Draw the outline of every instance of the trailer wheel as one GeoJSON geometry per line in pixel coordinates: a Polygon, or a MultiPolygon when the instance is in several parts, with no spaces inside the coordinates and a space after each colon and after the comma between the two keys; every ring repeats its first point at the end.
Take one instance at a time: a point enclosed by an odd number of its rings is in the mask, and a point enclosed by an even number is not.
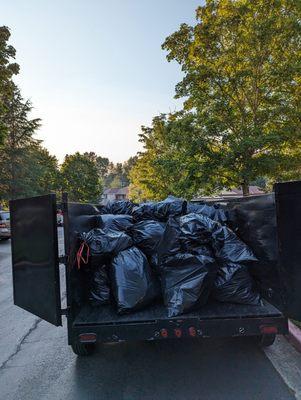
{"type": "Polygon", "coordinates": [[[94,343],[84,343],[76,342],[71,344],[71,347],[74,353],[79,356],[87,356],[92,355],[95,351],[96,346],[95,345],[94,343]]]}
{"type": "Polygon", "coordinates": [[[276,335],[274,334],[265,334],[257,336],[257,342],[260,347],[268,347],[272,345],[273,345],[274,341],[275,341],[276,335]]]}

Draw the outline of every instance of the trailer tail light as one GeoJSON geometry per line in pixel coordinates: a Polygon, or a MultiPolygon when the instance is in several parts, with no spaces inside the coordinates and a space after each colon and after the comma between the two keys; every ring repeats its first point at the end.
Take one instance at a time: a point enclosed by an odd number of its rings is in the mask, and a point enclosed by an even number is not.
{"type": "Polygon", "coordinates": [[[168,331],[164,328],[162,329],[161,329],[160,333],[163,338],[167,338],[168,336],[168,331]]]}
{"type": "Polygon", "coordinates": [[[181,338],[182,334],[182,330],[180,328],[176,328],[175,330],[174,328],[174,333],[177,338],[181,338]]]}
{"type": "Polygon", "coordinates": [[[190,336],[192,337],[196,337],[197,332],[196,331],[195,327],[191,326],[193,327],[189,327],[188,331],[190,336]]]}
{"type": "Polygon", "coordinates": [[[6,228],[7,227],[5,223],[1,223],[0,221],[0,228],[6,228]]]}
{"type": "Polygon", "coordinates": [[[264,334],[277,334],[278,332],[278,328],[275,326],[260,326],[261,333],[264,334]]]}
{"type": "Polygon", "coordinates": [[[79,335],[79,341],[82,343],[95,343],[97,339],[97,335],[94,333],[84,333],[79,335]]]}

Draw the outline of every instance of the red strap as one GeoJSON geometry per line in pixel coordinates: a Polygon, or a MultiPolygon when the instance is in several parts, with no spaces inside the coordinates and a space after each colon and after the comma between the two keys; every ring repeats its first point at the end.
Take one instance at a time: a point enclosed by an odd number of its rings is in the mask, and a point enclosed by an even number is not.
{"type": "Polygon", "coordinates": [[[82,242],[80,246],[76,256],[77,260],[77,265],[78,269],[80,269],[81,263],[86,264],[88,264],[90,253],[90,249],[86,242],[82,242]],[[84,248],[86,247],[86,258],[83,257],[84,248]]]}

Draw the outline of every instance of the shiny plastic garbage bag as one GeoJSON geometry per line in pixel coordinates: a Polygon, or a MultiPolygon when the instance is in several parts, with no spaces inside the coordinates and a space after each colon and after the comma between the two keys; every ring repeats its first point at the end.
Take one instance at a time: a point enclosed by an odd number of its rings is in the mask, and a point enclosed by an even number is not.
{"type": "Polygon", "coordinates": [[[147,256],[151,256],[155,252],[160,241],[163,235],[165,227],[164,223],[157,221],[149,220],[146,220],[135,223],[128,231],[129,235],[133,238],[134,245],[141,249],[147,256]]]}
{"type": "Polygon", "coordinates": [[[232,263],[228,263],[219,267],[212,292],[213,298],[219,301],[225,302],[254,305],[260,305],[261,303],[259,293],[254,290],[254,282],[248,270],[247,266],[232,263]]]}
{"type": "Polygon", "coordinates": [[[182,252],[183,248],[183,244],[181,238],[181,232],[179,222],[177,218],[169,218],[168,223],[166,224],[164,232],[160,241],[157,247],[156,258],[159,265],[164,263],[165,260],[172,256],[182,252]]]}
{"type": "Polygon", "coordinates": [[[214,259],[207,256],[185,253],[179,253],[166,260],[160,268],[160,273],[164,303],[167,308],[169,317],[177,316],[190,311],[199,307],[206,303],[210,294],[217,272],[217,265],[214,259]]]}
{"type": "Polygon", "coordinates": [[[177,216],[182,215],[186,213],[186,207],[187,203],[185,200],[177,198],[172,196],[168,196],[165,200],[158,202],[153,202],[143,203],[138,206],[134,208],[132,214],[135,220],[138,221],[148,219],[156,220],[161,221],[167,221],[169,217],[177,216]]]}
{"type": "Polygon", "coordinates": [[[125,214],[102,214],[104,215],[99,215],[95,216],[96,223],[96,227],[105,230],[105,231],[109,229],[123,231],[125,231],[133,225],[133,220],[132,216],[125,214]]]}
{"type": "Polygon", "coordinates": [[[163,221],[167,221],[169,217],[173,217],[182,215],[186,213],[187,203],[185,200],[172,196],[168,196],[166,199],[157,203],[156,204],[154,212],[154,217],[159,220],[163,221]]]}
{"type": "Polygon", "coordinates": [[[153,220],[154,218],[154,211],[155,203],[153,202],[144,202],[146,203],[142,203],[137,206],[134,207],[132,211],[132,215],[135,221],[148,220],[153,220]]]}
{"type": "Polygon", "coordinates": [[[239,263],[243,262],[256,261],[257,259],[250,248],[238,238],[236,234],[229,228],[201,214],[192,213],[179,218],[180,231],[184,242],[189,243],[194,243],[196,242],[204,244],[210,244],[214,251],[214,254],[217,259],[222,262],[239,263]]]}
{"type": "Polygon", "coordinates": [[[103,256],[110,256],[116,254],[121,251],[131,246],[133,242],[132,241],[131,237],[124,232],[109,229],[105,231],[99,228],[96,228],[86,233],[81,234],[81,240],[84,240],[88,245],[92,256],[102,255],[103,256]]]}
{"type": "Polygon", "coordinates": [[[191,213],[195,213],[204,215],[213,220],[217,221],[221,223],[226,223],[227,221],[227,217],[225,211],[220,207],[216,205],[210,206],[212,205],[202,204],[198,204],[190,202],[188,203],[187,204],[187,214],[191,213]]]}
{"type": "Polygon", "coordinates": [[[89,299],[90,303],[94,306],[100,306],[98,305],[108,304],[110,300],[110,287],[108,273],[106,264],[102,265],[101,264],[93,269],[92,268],[90,282],[89,299]]]}
{"type": "Polygon", "coordinates": [[[108,213],[115,214],[127,214],[131,215],[132,211],[135,206],[135,203],[134,203],[129,200],[119,200],[121,201],[117,201],[111,202],[106,205],[106,209],[108,210],[108,213]]]}
{"type": "Polygon", "coordinates": [[[155,301],[160,295],[160,288],[159,283],[151,269],[145,255],[136,247],[132,247],[118,253],[112,260],[110,268],[110,272],[113,294],[117,304],[117,310],[118,314],[123,314],[142,308],[155,301]]]}

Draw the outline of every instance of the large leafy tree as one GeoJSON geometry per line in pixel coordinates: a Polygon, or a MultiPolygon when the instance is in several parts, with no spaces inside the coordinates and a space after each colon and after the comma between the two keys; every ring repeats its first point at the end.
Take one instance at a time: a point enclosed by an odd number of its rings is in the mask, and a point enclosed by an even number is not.
{"type": "Polygon", "coordinates": [[[48,150],[43,147],[39,143],[37,144],[28,146],[27,151],[27,156],[24,161],[23,165],[24,173],[24,196],[33,196],[47,194],[51,192],[59,192],[61,187],[60,177],[57,158],[49,154],[48,150]]]}
{"type": "Polygon", "coordinates": [[[1,26],[0,29],[0,145],[2,144],[6,133],[6,126],[3,120],[7,110],[6,106],[8,101],[13,97],[14,89],[14,85],[11,78],[19,72],[19,66],[14,60],[16,52],[13,46],[9,45],[8,41],[10,37],[10,33],[9,29],[5,26],[1,26]]]}
{"type": "Polygon", "coordinates": [[[27,185],[30,174],[34,172],[36,166],[32,162],[32,170],[28,169],[30,159],[32,155],[31,149],[39,147],[39,142],[33,136],[40,125],[40,119],[30,119],[29,115],[32,109],[30,101],[23,99],[18,88],[13,84],[13,97],[5,99],[5,113],[1,121],[5,127],[6,135],[1,151],[0,164],[0,199],[4,200],[13,199],[26,196],[28,194],[27,185]]]}
{"type": "Polygon", "coordinates": [[[135,164],[130,173],[131,180],[130,195],[134,200],[139,201],[150,199],[160,200],[170,194],[178,196],[184,196],[190,198],[198,192],[203,182],[202,166],[204,162],[201,151],[202,139],[201,130],[198,125],[194,115],[190,113],[177,113],[168,115],[163,114],[154,118],[151,127],[142,127],[142,132],[140,135],[140,140],[143,144],[144,150],[139,156],[135,164]]]}
{"type": "Polygon", "coordinates": [[[49,155],[48,151],[42,147],[40,141],[35,139],[34,135],[40,124],[40,119],[31,119],[30,114],[32,110],[32,106],[29,100],[24,100],[18,88],[12,80],[12,77],[19,72],[19,65],[12,61],[15,57],[15,49],[8,44],[10,33],[8,27],[0,27],[0,141],[1,145],[0,170],[0,199],[1,203],[6,203],[10,199],[45,194],[58,189],[59,186],[57,161],[55,157],[49,155]]]}
{"type": "Polygon", "coordinates": [[[110,163],[109,159],[105,157],[99,156],[94,152],[85,152],[84,155],[94,162],[97,168],[100,179],[102,179],[102,180],[107,176],[110,164],[110,163]]]}
{"type": "Polygon", "coordinates": [[[280,178],[288,171],[300,171],[301,129],[301,2],[296,0],[207,0],[206,5],[197,9],[197,23],[194,27],[183,24],[178,31],[168,37],[162,47],[168,52],[167,58],[178,62],[182,67],[184,78],[176,87],[176,97],[186,97],[185,108],[194,112],[203,136],[201,151],[206,163],[202,166],[204,175],[212,186],[242,186],[244,194],[248,195],[250,182],[260,176],[266,176],[271,179],[280,178]]]}
{"type": "Polygon", "coordinates": [[[61,167],[61,172],[63,189],[69,193],[70,200],[81,202],[98,202],[102,191],[102,186],[100,181],[97,167],[95,163],[88,154],[81,154],[78,152],[72,155],[66,155],[65,159],[61,167]]]}
{"type": "Polygon", "coordinates": [[[126,161],[122,163],[118,163],[114,164],[113,162],[109,162],[107,169],[103,182],[105,187],[116,188],[124,187],[129,185],[130,181],[129,175],[131,170],[135,164],[137,160],[137,156],[133,156],[126,161]]]}

